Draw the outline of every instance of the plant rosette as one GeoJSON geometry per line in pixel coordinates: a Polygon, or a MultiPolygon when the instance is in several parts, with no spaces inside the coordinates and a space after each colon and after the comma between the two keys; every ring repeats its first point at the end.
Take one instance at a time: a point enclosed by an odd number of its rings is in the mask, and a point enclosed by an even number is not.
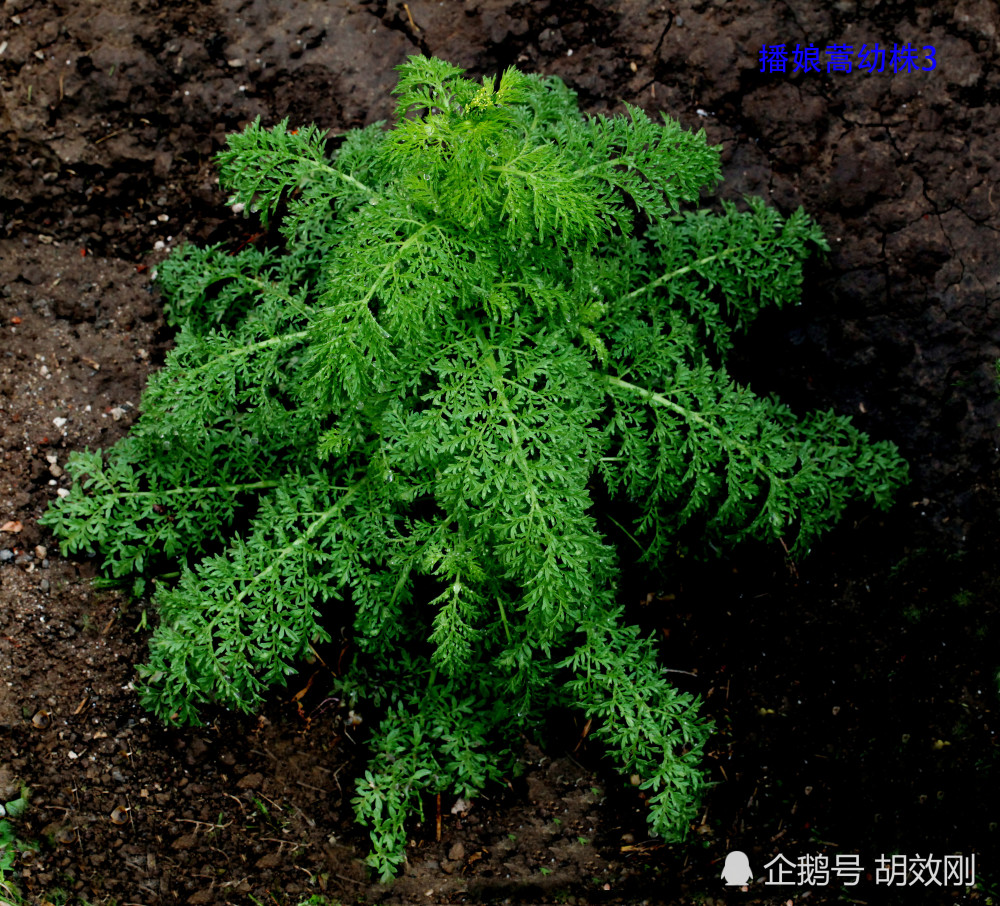
{"type": "Polygon", "coordinates": [[[626,777],[637,776],[647,795],[650,831],[672,841],[684,837],[706,783],[699,762],[712,725],[699,716],[699,699],[669,684],[654,642],[626,623],[616,598],[617,558],[596,500],[623,501],[636,520],[627,532],[652,567],[670,562],[682,541],[778,540],[799,555],[858,498],[886,508],[907,472],[894,445],[871,440],[833,412],[796,413],[733,382],[724,365],[734,342],[762,308],[798,302],[806,256],[827,246],[817,225],[800,210],[784,218],[757,199],[713,213],[695,208],[701,192],[719,182],[719,155],[704,138],[628,105],[625,117],[585,116],[562,81],[515,71],[476,84],[447,62],[414,56],[400,68],[395,121],[349,132],[331,155],[320,129],[250,124],[218,158],[230,204],[271,230],[265,247],[181,247],[160,267],[159,280],[178,339],[163,369],[151,378],[131,434],[109,450],[76,453],[66,465],[76,484],[43,518],[69,552],[98,551],[115,579],[181,572],[155,586],[159,620],[138,690],[143,703],[166,721],[192,724],[210,706],[252,711],[336,625],[353,625],[354,663],[340,681],[347,693],[382,715],[372,737],[372,763],[357,783],[356,814],[372,833],[371,865],[386,879],[405,861],[406,823],[426,794],[449,793],[468,799],[510,769],[517,734],[540,729],[555,706],[579,708],[626,777]]]}

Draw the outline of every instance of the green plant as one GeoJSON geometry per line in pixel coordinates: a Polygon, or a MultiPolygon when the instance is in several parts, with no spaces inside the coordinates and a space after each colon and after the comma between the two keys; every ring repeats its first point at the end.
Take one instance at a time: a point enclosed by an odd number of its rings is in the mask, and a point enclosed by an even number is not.
{"type": "Polygon", "coordinates": [[[17,836],[15,821],[22,816],[27,809],[31,790],[26,786],[22,786],[18,798],[3,803],[0,813],[0,906],[9,903],[14,906],[25,901],[15,880],[15,867],[19,854],[26,850],[37,849],[37,844],[26,842],[17,836]]]}
{"type": "Polygon", "coordinates": [[[673,841],[684,836],[704,784],[698,763],[711,726],[698,716],[698,700],[669,684],[653,641],[622,621],[615,552],[599,527],[595,498],[629,500],[647,561],[654,565],[677,553],[682,532],[714,542],[777,538],[799,554],[858,496],[887,507],[906,470],[893,445],[873,442],[831,411],[796,417],[783,405],[734,384],[723,366],[732,342],[764,306],[797,301],[806,255],[826,245],[817,226],[800,211],[785,220],[754,198],[744,210],[680,211],[719,180],[718,152],[671,120],[655,123],[633,106],[625,118],[585,117],[561,81],[508,71],[479,85],[445,62],[415,56],[401,67],[395,124],[351,131],[331,157],[320,129],[248,126],[219,157],[232,205],[281,227],[266,248],[182,247],[159,269],[169,320],[181,330],[165,367],[152,377],[131,435],[108,451],[76,453],[66,465],[76,484],[44,517],[67,553],[100,549],[112,577],[181,569],[180,581],[157,583],[159,619],[138,689],[142,702],[168,722],[191,723],[210,705],[250,711],[334,625],[351,622],[358,655],[343,685],[353,699],[384,715],[373,737],[371,764],[357,785],[356,814],[371,830],[371,864],[386,878],[405,860],[406,822],[428,792],[472,796],[513,763],[509,744],[558,704],[580,708],[622,768],[648,791],[651,830],[673,841]]]}

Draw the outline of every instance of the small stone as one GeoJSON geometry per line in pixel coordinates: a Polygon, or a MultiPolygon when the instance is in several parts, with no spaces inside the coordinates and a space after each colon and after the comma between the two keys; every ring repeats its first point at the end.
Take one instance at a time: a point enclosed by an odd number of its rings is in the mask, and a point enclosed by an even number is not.
{"type": "Polygon", "coordinates": [[[58,455],[53,453],[48,453],[45,458],[50,465],[55,465],[58,461],[58,455]]]}
{"type": "Polygon", "coordinates": [[[55,478],[60,478],[63,474],[63,470],[60,466],[56,464],[49,465],[49,473],[55,478]]]}
{"type": "Polygon", "coordinates": [[[12,560],[14,557],[14,552],[8,549],[0,549],[0,562],[6,562],[12,560]]]}
{"type": "Polygon", "coordinates": [[[115,407],[110,410],[111,417],[116,421],[120,420],[125,414],[125,410],[121,407],[115,407]]]}
{"type": "Polygon", "coordinates": [[[449,848],[448,855],[448,860],[459,862],[463,860],[465,856],[465,850],[464,845],[461,841],[457,841],[449,848]]]}
{"type": "Polygon", "coordinates": [[[52,420],[53,425],[57,428],[62,428],[68,423],[68,419],[64,417],[57,417],[52,420]]]}
{"type": "Polygon", "coordinates": [[[48,553],[47,548],[43,545],[40,544],[35,547],[34,551],[35,555],[38,559],[42,560],[46,558],[48,553]]]}
{"type": "Polygon", "coordinates": [[[16,534],[21,532],[23,528],[23,524],[19,521],[13,520],[0,525],[0,532],[16,534]]]}
{"type": "Polygon", "coordinates": [[[49,592],[50,588],[50,582],[46,579],[42,579],[39,584],[39,589],[44,593],[49,592]]]}
{"type": "Polygon", "coordinates": [[[232,58],[227,61],[227,65],[232,68],[236,69],[241,68],[245,65],[245,61],[240,58],[232,58]]]}
{"type": "Polygon", "coordinates": [[[58,488],[57,491],[57,495],[62,498],[67,497],[70,495],[69,489],[63,488],[58,488]]]}

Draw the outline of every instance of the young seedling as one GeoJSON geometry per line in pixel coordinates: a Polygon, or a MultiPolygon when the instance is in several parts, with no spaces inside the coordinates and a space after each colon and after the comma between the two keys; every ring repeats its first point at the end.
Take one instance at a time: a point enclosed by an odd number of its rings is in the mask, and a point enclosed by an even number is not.
{"type": "Polygon", "coordinates": [[[698,715],[698,699],[671,686],[653,640],[624,622],[616,595],[617,557],[605,529],[635,514],[628,533],[642,545],[649,568],[670,561],[683,541],[779,540],[799,555],[858,497],[885,508],[906,472],[894,445],[873,442],[832,411],[799,415],[732,382],[724,364],[735,339],[764,306],[797,302],[807,254],[826,245],[816,225],[801,210],[784,219],[757,199],[715,214],[690,207],[719,180],[718,152],[668,118],[658,123],[630,105],[624,118],[586,117],[561,81],[508,71],[477,85],[444,61],[414,56],[400,68],[395,121],[349,132],[332,155],[320,129],[251,124],[220,154],[221,178],[231,205],[281,231],[263,248],[182,247],[159,270],[169,320],[179,328],[176,346],[143,395],[141,417],[128,437],[107,451],[77,453],[66,465],[76,484],[44,517],[67,553],[100,550],[113,577],[181,570],[179,581],[157,585],[159,619],[141,675],[140,700],[167,722],[194,723],[211,706],[252,711],[334,627],[349,624],[356,656],[343,685],[376,719],[370,767],[357,782],[356,814],[372,830],[371,866],[387,878],[405,861],[406,823],[426,795],[447,792],[468,799],[509,769],[517,734],[539,729],[553,706],[577,707],[624,772],[647,792],[651,832],[678,841],[692,822],[704,781],[699,764],[711,726],[698,715]]]}

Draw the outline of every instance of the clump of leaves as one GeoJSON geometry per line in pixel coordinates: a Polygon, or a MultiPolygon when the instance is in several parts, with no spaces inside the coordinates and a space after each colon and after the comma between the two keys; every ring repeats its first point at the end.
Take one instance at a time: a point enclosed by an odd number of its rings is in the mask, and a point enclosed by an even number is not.
{"type": "Polygon", "coordinates": [[[625,623],[615,595],[616,551],[598,528],[597,497],[630,501],[638,517],[632,530],[654,565],[675,552],[679,529],[694,521],[712,542],[778,538],[799,554],[859,496],[885,508],[906,470],[893,445],[873,442],[832,411],[798,416],[734,383],[724,368],[734,337],[764,307],[797,301],[806,255],[826,245],[817,226],[800,211],[784,220],[758,200],[714,214],[681,210],[719,180],[718,152],[668,118],[658,123],[633,106],[625,118],[585,117],[561,81],[508,71],[479,85],[442,60],[414,57],[401,67],[395,124],[351,131],[332,155],[320,129],[248,126],[220,156],[222,182],[245,213],[280,219],[281,242],[268,249],[181,248],[165,262],[159,276],[178,343],[142,397],[142,416],[127,438],[108,451],[77,453],[67,465],[77,484],[44,518],[70,552],[100,550],[112,576],[134,575],[164,562],[182,564],[179,581],[155,593],[160,616],[139,690],[142,702],[167,721],[194,722],[208,705],[251,711],[333,627],[349,622],[359,654],[345,684],[385,712],[354,805],[374,841],[370,863],[386,878],[404,861],[405,822],[429,791],[470,797],[510,765],[509,743],[558,704],[581,709],[626,776],[638,775],[648,794],[651,831],[675,841],[685,833],[704,783],[698,764],[711,726],[698,716],[698,700],[670,685],[653,641],[625,623]]]}
{"type": "Polygon", "coordinates": [[[26,786],[22,786],[18,797],[0,804],[0,904],[17,904],[25,902],[15,881],[16,875],[16,865],[22,853],[38,848],[37,845],[22,840],[18,837],[15,821],[23,816],[27,809],[30,791],[26,786]]]}

